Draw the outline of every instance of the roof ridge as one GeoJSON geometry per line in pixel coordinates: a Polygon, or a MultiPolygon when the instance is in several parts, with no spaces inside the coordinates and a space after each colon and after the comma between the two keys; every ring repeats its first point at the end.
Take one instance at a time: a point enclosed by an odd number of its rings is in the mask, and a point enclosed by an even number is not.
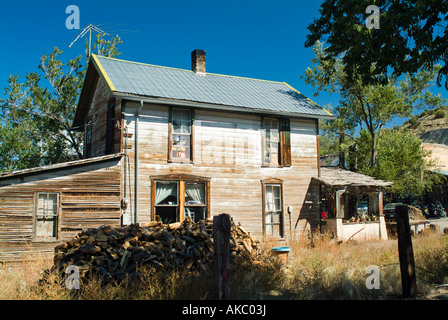
{"type": "MultiPolygon", "coordinates": [[[[146,63],[127,60],[108,57],[93,54],[91,55],[97,58],[112,60],[127,63],[133,64],[142,65],[153,67],[168,69],[179,71],[183,71],[191,73],[195,73],[194,71],[186,69],[171,67],[152,64],[146,63]]],[[[206,72],[206,75],[220,76],[225,77],[229,77],[234,78],[251,80],[258,81],[269,82],[281,84],[286,84],[286,82],[281,81],[269,80],[239,76],[222,74],[206,72]]]]}

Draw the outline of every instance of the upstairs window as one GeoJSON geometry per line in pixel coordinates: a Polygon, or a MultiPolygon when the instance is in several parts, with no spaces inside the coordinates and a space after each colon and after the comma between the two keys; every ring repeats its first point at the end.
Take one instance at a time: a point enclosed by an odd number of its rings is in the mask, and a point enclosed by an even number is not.
{"type": "Polygon", "coordinates": [[[188,109],[183,109],[173,108],[171,111],[171,116],[169,138],[169,161],[178,162],[190,162],[192,159],[192,146],[192,112],[188,109]]]}
{"type": "Polygon", "coordinates": [[[287,118],[270,118],[266,117],[262,119],[263,137],[263,154],[262,156],[263,166],[278,167],[286,167],[291,166],[291,158],[290,135],[290,120],[287,118]]]}
{"type": "Polygon", "coordinates": [[[280,162],[280,142],[279,123],[279,119],[265,118],[264,121],[264,164],[269,165],[278,166],[280,162]]]}

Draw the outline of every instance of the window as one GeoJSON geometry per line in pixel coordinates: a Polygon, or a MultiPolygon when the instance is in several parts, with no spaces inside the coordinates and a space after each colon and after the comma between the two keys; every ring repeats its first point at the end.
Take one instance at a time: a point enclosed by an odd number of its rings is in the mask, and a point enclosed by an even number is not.
{"type": "Polygon", "coordinates": [[[263,165],[265,166],[284,167],[291,166],[290,130],[290,120],[287,118],[262,118],[263,138],[263,165]]]}
{"type": "Polygon", "coordinates": [[[173,108],[171,111],[170,132],[169,155],[169,160],[177,162],[190,162],[192,159],[191,153],[192,139],[192,114],[190,110],[186,109],[181,109],[173,108]]]}
{"type": "Polygon", "coordinates": [[[193,221],[198,221],[206,218],[206,210],[205,187],[205,183],[197,182],[190,182],[185,184],[185,203],[184,207],[186,212],[184,212],[185,216],[189,216],[193,221]]]}
{"type": "Polygon", "coordinates": [[[265,118],[264,121],[265,138],[264,139],[264,164],[275,165],[276,167],[279,163],[280,157],[280,145],[279,124],[279,120],[275,119],[265,118]]]}
{"type": "Polygon", "coordinates": [[[34,238],[36,240],[56,240],[58,237],[59,204],[59,193],[49,192],[38,192],[37,195],[36,204],[34,238]]]}
{"type": "Polygon", "coordinates": [[[263,183],[263,194],[264,202],[263,215],[264,237],[283,237],[284,233],[283,223],[283,219],[282,188],[282,183],[271,183],[263,183]]]}
{"type": "Polygon", "coordinates": [[[208,218],[209,206],[209,181],[199,178],[188,176],[172,176],[164,178],[152,179],[153,191],[153,220],[160,221],[165,224],[182,221],[188,216],[195,222],[208,218]]]}
{"type": "Polygon", "coordinates": [[[167,224],[168,223],[179,221],[178,212],[179,201],[178,200],[178,182],[156,181],[155,202],[155,220],[160,221],[167,224]]]}

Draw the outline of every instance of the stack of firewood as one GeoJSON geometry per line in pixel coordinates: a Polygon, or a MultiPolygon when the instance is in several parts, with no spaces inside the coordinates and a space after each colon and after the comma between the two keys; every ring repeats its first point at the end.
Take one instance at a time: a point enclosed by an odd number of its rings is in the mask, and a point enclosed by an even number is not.
{"type": "MultiPolygon", "coordinates": [[[[186,269],[194,271],[203,271],[213,263],[213,222],[209,220],[202,220],[197,223],[187,219],[181,223],[176,223],[165,225],[158,222],[115,228],[108,226],[103,226],[96,229],[85,229],[74,238],[60,245],[55,248],[54,264],[51,270],[52,273],[63,273],[69,265],[77,266],[81,276],[92,275],[98,275],[107,280],[121,280],[128,276],[138,275],[138,270],[143,266],[151,266],[155,268],[165,268],[186,269]]],[[[260,253],[260,246],[241,225],[232,223],[230,245],[231,257],[240,257],[253,261],[257,260],[260,253]]]]}

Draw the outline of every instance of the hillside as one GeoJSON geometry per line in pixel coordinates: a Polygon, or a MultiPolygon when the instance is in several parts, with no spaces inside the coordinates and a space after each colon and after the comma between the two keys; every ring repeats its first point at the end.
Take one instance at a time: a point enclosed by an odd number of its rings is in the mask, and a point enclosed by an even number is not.
{"type": "Polygon", "coordinates": [[[409,130],[423,141],[423,148],[431,153],[430,157],[433,162],[431,166],[434,170],[440,171],[448,173],[448,110],[446,109],[441,109],[425,111],[419,115],[411,117],[411,119],[404,123],[403,127],[409,130]]]}
{"type": "Polygon", "coordinates": [[[416,116],[412,116],[411,119],[404,123],[403,127],[408,129],[415,135],[420,138],[423,142],[437,144],[448,145],[448,109],[438,109],[436,110],[431,110],[422,112],[421,114],[416,116]]]}

